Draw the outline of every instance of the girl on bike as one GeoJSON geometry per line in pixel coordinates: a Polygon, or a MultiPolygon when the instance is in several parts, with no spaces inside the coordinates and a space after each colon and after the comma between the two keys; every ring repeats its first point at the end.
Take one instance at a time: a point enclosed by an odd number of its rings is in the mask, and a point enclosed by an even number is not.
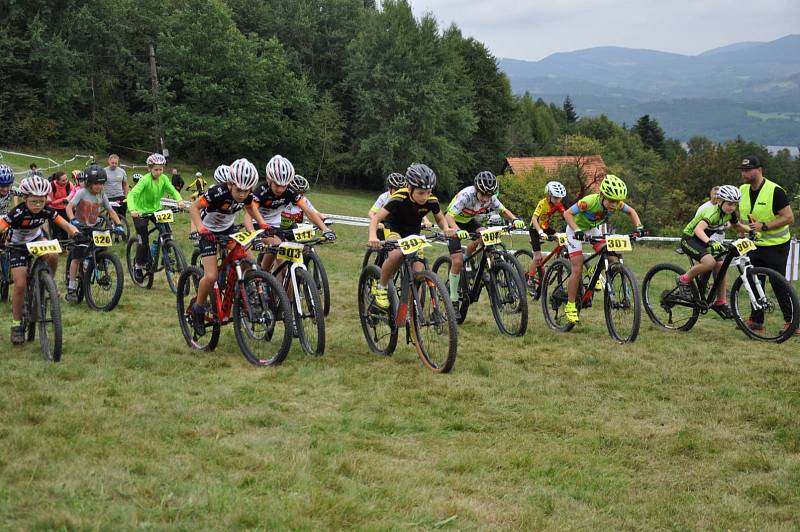
{"type": "MultiPolygon", "coordinates": [[[[12,229],[10,244],[24,244],[47,238],[41,227],[48,222],[57,225],[71,237],[78,234],[78,230],[59,215],[55,209],[46,205],[48,196],[51,192],[51,185],[44,177],[32,176],[22,180],[18,191],[24,200],[9,212],[0,217],[0,233],[12,229]]],[[[8,251],[12,278],[14,286],[12,297],[12,310],[11,343],[17,345],[24,343],[25,337],[21,324],[27,279],[28,250],[23,248],[13,248],[8,251]]],[[[56,271],[58,258],[58,254],[47,254],[45,258],[54,276],[56,271]]]]}
{"type": "Polygon", "coordinates": [[[566,195],[566,189],[563,184],[557,181],[549,181],[545,187],[545,196],[536,206],[529,225],[529,231],[533,255],[533,259],[528,272],[528,285],[532,283],[537,271],[542,263],[541,241],[556,233],[551,225],[552,217],[558,212],[563,216],[565,208],[562,202],[566,195]]]}

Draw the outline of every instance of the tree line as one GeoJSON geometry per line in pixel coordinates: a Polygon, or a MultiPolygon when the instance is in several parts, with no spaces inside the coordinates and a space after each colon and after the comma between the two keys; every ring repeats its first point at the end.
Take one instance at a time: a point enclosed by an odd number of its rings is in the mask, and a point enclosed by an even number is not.
{"type": "MultiPolygon", "coordinates": [[[[691,139],[687,150],[675,139],[666,139],[656,120],[644,115],[631,128],[602,117],[578,117],[568,97],[561,106],[527,95],[514,96],[494,57],[482,43],[464,36],[456,25],[441,28],[432,14],[416,19],[407,1],[331,0],[9,0],[0,6],[0,144],[84,146],[142,158],[132,149],[157,150],[160,131],[173,157],[213,164],[241,155],[261,163],[276,152],[289,157],[311,180],[377,189],[387,173],[405,168],[410,161],[425,161],[439,173],[443,191],[450,194],[484,168],[500,173],[506,155],[602,155],[610,170],[628,181],[634,200],[651,227],[678,226],[713,184],[739,182],[734,163],[747,153],[763,156],[766,174],[797,194],[800,164],[784,155],[769,156],[763,148],[741,139],[718,145],[704,138],[691,139]],[[157,67],[158,93],[151,91],[151,46],[157,67]]],[[[579,167],[560,170],[572,195],[580,191],[569,182],[580,183],[579,167]]]]}

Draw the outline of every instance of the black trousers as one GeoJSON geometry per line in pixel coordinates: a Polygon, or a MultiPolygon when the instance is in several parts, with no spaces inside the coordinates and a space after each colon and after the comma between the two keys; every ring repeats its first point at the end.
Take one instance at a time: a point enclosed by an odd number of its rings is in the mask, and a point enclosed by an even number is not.
{"type": "MultiPolygon", "coordinates": [[[[774,246],[760,246],[748,255],[753,266],[770,268],[778,272],[782,275],[785,275],[790,249],[790,241],[786,243],[774,246]]],[[[775,290],[776,296],[784,316],[784,321],[791,321],[793,312],[791,300],[788,294],[775,290]]],[[[764,320],[763,311],[757,311],[753,310],[751,314],[751,319],[758,324],[763,324],[764,320]]],[[[761,284],[765,283],[765,278],[761,277],[761,284]]]]}

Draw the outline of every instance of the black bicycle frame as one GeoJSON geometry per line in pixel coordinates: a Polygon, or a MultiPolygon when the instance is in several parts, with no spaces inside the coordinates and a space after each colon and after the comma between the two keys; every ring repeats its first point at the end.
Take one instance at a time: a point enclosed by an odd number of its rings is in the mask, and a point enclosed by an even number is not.
{"type": "MultiPolygon", "coordinates": [[[[736,253],[734,249],[729,249],[726,253],[719,271],[715,276],[714,282],[703,301],[703,296],[706,292],[708,279],[714,271],[706,273],[695,278],[700,294],[700,303],[705,305],[705,308],[710,308],[716,299],[716,293],[720,284],[725,277],[732,261],[736,257],[736,253]]],[[[690,264],[693,266],[696,262],[689,256],[690,264]]]]}
{"type": "Polygon", "coordinates": [[[467,256],[465,252],[464,264],[462,268],[466,268],[467,263],[480,253],[482,254],[477,269],[471,272],[473,281],[470,287],[470,281],[466,275],[462,276],[462,282],[466,283],[465,290],[470,298],[470,303],[474,303],[478,301],[482,290],[485,284],[483,277],[485,272],[488,267],[488,254],[495,258],[500,257],[501,253],[496,249],[496,245],[491,245],[487,247],[482,242],[472,254],[467,256]]]}

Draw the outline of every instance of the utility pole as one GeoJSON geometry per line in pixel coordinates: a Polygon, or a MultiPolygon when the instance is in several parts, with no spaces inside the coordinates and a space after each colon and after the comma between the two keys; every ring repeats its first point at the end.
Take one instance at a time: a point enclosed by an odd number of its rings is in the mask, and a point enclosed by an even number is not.
{"type": "Polygon", "coordinates": [[[153,111],[156,118],[158,141],[162,155],[166,157],[168,156],[168,152],[164,146],[163,131],[163,127],[160,113],[158,107],[158,101],[159,85],[157,71],[155,53],[153,44],[149,44],[149,58],[152,96],[153,100],[153,111]]]}

